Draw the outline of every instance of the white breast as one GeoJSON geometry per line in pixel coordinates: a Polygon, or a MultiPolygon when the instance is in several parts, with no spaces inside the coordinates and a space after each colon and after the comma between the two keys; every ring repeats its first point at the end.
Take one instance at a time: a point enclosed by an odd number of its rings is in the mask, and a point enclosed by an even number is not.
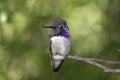
{"type": "Polygon", "coordinates": [[[63,56],[63,58],[69,53],[71,46],[71,41],[68,39],[64,37],[60,36],[54,36],[56,37],[52,37],[51,40],[51,41],[52,55],[58,59],[60,58],[60,60],[63,56]]]}

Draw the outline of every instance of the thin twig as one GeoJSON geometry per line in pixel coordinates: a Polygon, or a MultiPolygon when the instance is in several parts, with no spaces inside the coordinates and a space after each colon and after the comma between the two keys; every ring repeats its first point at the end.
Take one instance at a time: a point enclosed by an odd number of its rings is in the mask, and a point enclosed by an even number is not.
{"type": "Polygon", "coordinates": [[[77,60],[85,62],[96,66],[104,70],[104,72],[111,72],[115,73],[120,72],[120,69],[112,69],[103,65],[97,62],[102,62],[110,64],[120,64],[120,62],[118,61],[111,61],[102,59],[92,58],[86,58],[79,56],[74,55],[76,56],[74,56],[69,54],[67,57],[68,58],[77,60]]]}

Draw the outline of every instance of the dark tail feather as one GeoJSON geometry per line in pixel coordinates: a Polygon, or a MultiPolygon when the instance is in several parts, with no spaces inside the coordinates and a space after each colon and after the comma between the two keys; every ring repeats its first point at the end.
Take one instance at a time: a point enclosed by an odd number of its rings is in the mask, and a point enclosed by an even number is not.
{"type": "Polygon", "coordinates": [[[53,70],[54,72],[58,72],[64,61],[65,60],[59,60],[55,61],[55,59],[52,64],[53,64],[53,70]]]}

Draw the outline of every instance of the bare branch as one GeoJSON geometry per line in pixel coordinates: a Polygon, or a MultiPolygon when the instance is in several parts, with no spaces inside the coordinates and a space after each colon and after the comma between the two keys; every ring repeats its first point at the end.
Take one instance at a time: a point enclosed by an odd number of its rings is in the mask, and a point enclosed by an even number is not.
{"type": "Polygon", "coordinates": [[[94,65],[104,70],[104,72],[111,72],[115,73],[120,72],[120,69],[112,69],[103,65],[97,62],[102,62],[110,64],[120,64],[120,62],[118,61],[111,61],[102,59],[92,58],[86,58],[79,56],[74,55],[76,56],[74,56],[69,54],[67,57],[68,58],[81,61],[94,65]]]}

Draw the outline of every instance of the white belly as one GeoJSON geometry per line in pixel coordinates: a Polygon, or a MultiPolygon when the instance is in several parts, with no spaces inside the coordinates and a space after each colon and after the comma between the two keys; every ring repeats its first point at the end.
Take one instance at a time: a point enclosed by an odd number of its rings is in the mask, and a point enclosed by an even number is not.
{"type": "Polygon", "coordinates": [[[65,57],[69,52],[71,48],[71,41],[68,39],[64,37],[58,36],[54,36],[56,37],[52,37],[51,40],[51,41],[52,55],[57,58],[61,58],[60,59],[65,57]]]}

